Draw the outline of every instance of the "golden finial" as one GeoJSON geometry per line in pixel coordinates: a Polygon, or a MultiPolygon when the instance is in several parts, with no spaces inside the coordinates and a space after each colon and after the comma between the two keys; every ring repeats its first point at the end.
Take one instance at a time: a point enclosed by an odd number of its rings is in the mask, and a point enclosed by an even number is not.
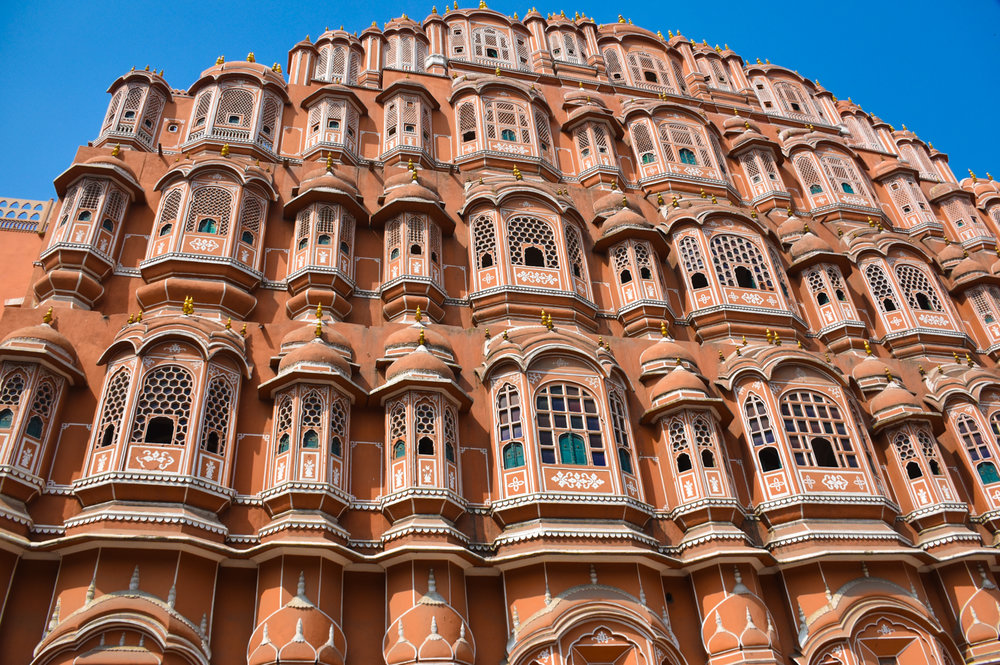
{"type": "Polygon", "coordinates": [[[723,50],[730,50],[728,44],[729,43],[724,43],[723,50]]]}
{"type": "Polygon", "coordinates": [[[512,174],[515,179],[519,181],[523,179],[523,177],[516,164],[513,168],[512,170],[512,174]]]}
{"type": "Polygon", "coordinates": [[[955,362],[960,364],[960,360],[958,355],[956,351],[955,353],[953,350],[953,355],[955,362]]]}
{"type": "Polygon", "coordinates": [[[623,192],[622,199],[622,206],[623,208],[628,206],[628,202],[627,197],[623,192]]]}
{"type": "Polygon", "coordinates": [[[251,63],[255,63],[256,62],[254,52],[249,52],[247,56],[247,61],[251,63]]]}
{"type": "Polygon", "coordinates": [[[711,201],[713,204],[717,204],[718,203],[717,198],[715,194],[714,193],[711,197],[711,201]]]}
{"type": "Polygon", "coordinates": [[[598,347],[599,349],[603,349],[605,345],[604,342],[603,337],[599,336],[598,341],[598,347]]]}
{"type": "Polygon", "coordinates": [[[415,312],[414,318],[417,323],[421,322],[422,318],[422,315],[421,310],[419,305],[418,305],[415,312]]]}
{"type": "Polygon", "coordinates": [[[453,2],[453,10],[457,10],[458,9],[457,0],[453,2]]]}
{"type": "Polygon", "coordinates": [[[564,10],[561,10],[560,13],[560,17],[562,18],[566,18],[566,15],[564,10]]]}
{"type": "Polygon", "coordinates": [[[322,303],[318,303],[315,312],[315,318],[317,319],[321,319],[323,315],[322,303]]]}
{"type": "Polygon", "coordinates": [[[222,65],[225,61],[225,59],[223,55],[221,55],[217,57],[216,61],[216,65],[222,65]]]}
{"type": "Polygon", "coordinates": [[[190,296],[186,296],[182,305],[182,313],[186,315],[191,315],[194,311],[193,297],[189,295],[190,296]]]}
{"type": "Polygon", "coordinates": [[[486,3],[485,0],[480,0],[479,7],[479,9],[486,9],[488,8],[486,3]]]}
{"type": "Polygon", "coordinates": [[[333,170],[333,159],[332,154],[328,153],[326,159],[326,171],[332,174],[333,170]]]}
{"type": "Polygon", "coordinates": [[[543,326],[546,325],[546,314],[545,310],[541,310],[541,323],[543,326]]]}
{"type": "Polygon", "coordinates": [[[425,333],[423,329],[421,329],[419,333],[418,342],[418,346],[425,346],[425,333]]]}
{"type": "Polygon", "coordinates": [[[624,18],[620,13],[618,16],[618,23],[622,24],[626,23],[625,19],[624,18]]]}
{"type": "Polygon", "coordinates": [[[842,237],[844,232],[843,231],[842,229],[838,229],[837,231],[838,237],[842,237]]]}
{"type": "Polygon", "coordinates": [[[887,380],[891,382],[892,381],[894,380],[893,376],[889,368],[885,368],[885,374],[887,378],[887,380]]]}
{"type": "Polygon", "coordinates": [[[661,193],[657,192],[657,204],[658,206],[662,206],[664,205],[664,201],[661,193]]]}
{"type": "Polygon", "coordinates": [[[486,339],[490,339],[491,335],[490,334],[489,327],[485,328],[485,337],[486,339]]]}
{"type": "Polygon", "coordinates": [[[752,210],[754,211],[751,211],[751,218],[753,219],[757,219],[758,215],[757,211],[756,210],[752,210]]]}
{"type": "Polygon", "coordinates": [[[748,121],[744,121],[744,126],[746,130],[750,130],[751,128],[748,121]]]}
{"type": "Polygon", "coordinates": [[[418,178],[416,170],[411,171],[411,181],[416,183],[418,178]]]}
{"type": "Polygon", "coordinates": [[[120,144],[116,144],[114,148],[112,149],[111,156],[116,158],[119,157],[121,150],[120,144]]]}
{"type": "Polygon", "coordinates": [[[777,347],[781,345],[781,341],[779,335],[777,331],[775,331],[773,336],[774,338],[774,343],[777,347]]]}
{"type": "Polygon", "coordinates": [[[969,367],[974,367],[974,363],[970,356],[970,355],[967,351],[965,355],[965,356],[968,368],[969,367]]]}
{"type": "Polygon", "coordinates": [[[718,44],[716,44],[714,48],[714,49],[717,53],[721,53],[721,49],[722,50],[718,44]]]}
{"type": "Polygon", "coordinates": [[[769,344],[773,343],[773,335],[769,328],[765,330],[766,334],[766,338],[769,344]]]}
{"type": "Polygon", "coordinates": [[[802,349],[803,347],[801,340],[797,340],[797,347],[798,349],[802,349]]]}
{"type": "Polygon", "coordinates": [[[825,359],[827,363],[832,363],[832,360],[830,355],[829,352],[826,352],[825,355],[825,359]]]}
{"type": "Polygon", "coordinates": [[[864,340],[863,345],[864,343],[864,348],[867,356],[872,356],[873,354],[870,344],[868,340],[864,340]]]}
{"type": "Polygon", "coordinates": [[[971,169],[968,170],[968,171],[973,183],[977,183],[978,181],[977,177],[971,169]]]}
{"type": "Polygon", "coordinates": [[[501,77],[501,71],[499,66],[498,65],[495,69],[495,76],[499,77],[500,75],[501,77]]]}
{"type": "Polygon", "coordinates": [[[227,330],[231,330],[232,326],[231,327],[232,321],[231,317],[228,317],[225,326],[227,330]]]}
{"type": "Polygon", "coordinates": [[[220,152],[221,156],[224,157],[228,157],[230,153],[230,149],[228,143],[227,143],[225,144],[224,144],[220,152]]]}
{"type": "Polygon", "coordinates": [[[505,340],[509,340],[509,336],[507,330],[504,330],[502,333],[502,338],[505,340]]]}
{"type": "Polygon", "coordinates": [[[760,65],[763,64],[760,58],[758,56],[756,59],[756,64],[760,65]]]}
{"type": "Polygon", "coordinates": [[[241,329],[240,334],[241,336],[246,337],[247,333],[247,325],[248,324],[244,323],[241,329]]]}
{"type": "Polygon", "coordinates": [[[874,221],[869,215],[867,218],[868,225],[872,228],[876,228],[876,225],[874,221]]]}
{"type": "Polygon", "coordinates": [[[415,166],[412,160],[413,159],[409,159],[407,164],[407,168],[410,172],[415,170],[415,166]]]}
{"type": "Polygon", "coordinates": [[[921,376],[925,376],[926,372],[925,368],[921,365],[923,364],[918,364],[918,372],[921,376]]]}
{"type": "Polygon", "coordinates": [[[610,187],[612,191],[617,190],[618,188],[616,179],[615,181],[612,181],[610,187]]]}
{"type": "Polygon", "coordinates": [[[127,325],[129,325],[133,324],[135,319],[134,315],[130,314],[127,320],[127,325]]]}
{"type": "Polygon", "coordinates": [[[708,47],[707,39],[703,39],[703,46],[708,47]]]}
{"type": "Polygon", "coordinates": [[[519,17],[517,12],[515,11],[513,15],[514,20],[517,21],[519,20],[519,17]]]}
{"type": "Polygon", "coordinates": [[[667,327],[665,322],[661,322],[660,330],[662,338],[663,337],[664,338],[668,337],[668,332],[667,327]]]}
{"type": "Polygon", "coordinates": [[[434,15],[437,15],[438,13],[436,5],[432,6],[432,12],[430,12],[434,15]]]}
{"type": "Polygon", "coordinates": [[[679,202],[677,197],[676,195],[672,197],[672,202],[671,204],[673,208],[678,208],[679,206],[679,202]]]}
{"type": "Polygon", "coordinates": [[[140,310],[137,315],[136,318],[136,323],[141,322],[143,317],[143,312],[144,311],[140,310]]]}
{"type": "Polygon", "coordinates": [[[725,360],[725,356],[722,350],[721,349],[718,353],[719,360],[722,362],[726,361],[725,360]]]}
{"type": "Polygon", "coordinates": [[[808,233],[809,233],[809,227],[807,223],[804,223],[803,226],[803,234],[808,233]]]}
{"type": "Polygon", "coordinates": [[[668,30],[668,34],[669,38],[673,38],[674,37],[674,33],[670,30],[668,30]]]}
{"type": "Polygon", "coordinates": [[[904,122],[901,126],[903,131],[908,131],[907,127],[905,123],[904,122]]]}
{"type": "Polygon", "coordinates": [[[546,327],[549,331],[553,330],[554,326],[553,321],[551,314],[548,314],[547,317],[546,327]]]}
{"type": "Polygon", "coordinates": [[[702,199],[706,199],[708,196],[708,195],[704,190],[702,187],[700,191],[700,196],[702,199]]]}
{"type": "Polygon", "coordinates": [[[315,338],[319,338],[322,336],[323,324],[321,320],[317,320],[315,326],[314,334],[315,338]]]}
{"type": "Polygon", "coordinates": [[[993,179],[992,175],[988,172],[986,173],[988,181],[992,182],[993,180],[993,179]]]}
{"type": "Polygon", "coordinates": [[[280,64],[276,62],[272,65],[272,71],[276,73],[282,73],[282,68],[280,64]]]}
{"type": "Polygon", "coordinates": [[[742,355],[740,347],[736,347],[735,352],[736,356],[739,357],[742,355]]]}

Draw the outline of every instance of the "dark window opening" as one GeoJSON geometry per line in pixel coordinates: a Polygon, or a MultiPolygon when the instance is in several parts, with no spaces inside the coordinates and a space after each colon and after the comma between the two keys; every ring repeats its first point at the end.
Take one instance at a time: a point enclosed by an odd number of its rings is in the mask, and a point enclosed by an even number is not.
{"type": "Polygon", "coordinates": [[[526,247],[523,252],[524,262],[526,266],[537,267],[545,267],[545,263],[543,251],[537,247],[526,247]]]}
{"type": "Polygon", "coordinates": [[[821,292],[817,294],[817,303],[822,306],[827,304],[831,301],[825,292],[821,292]]]}
{"type": "Polygon", "coordinates": [[[219,437],[218,433],[213,431],[209,433],[205,445],[205,450],[210,453],[217,454],[219,451],[219,437]]]}
{"type": "Polygon", "coordinates": [[[502,140],[507,141],[516,141],[517,139],[516,133],[510,129],[503,129],[500,136],[502,140]]]}
{"type": "Polygon", "coordinates": [[[686,164],[695,165],[698,163],[694,152],[686,148],[681,148],[678,152],[681,162],[686,164]]]}
{"type": "Polygon", "coordinates": [[[417,244],[412,244],[410,250],[410,255],[422,255],[422,249],[421,245],[417,244]]]}
{"type": "Polygon", "coordinates": [[[9,409],[5,409],[2,411],[0,411],[0,428],[5,429],[9,428],[11,426],[13,418],[13,412],[9,409]]]}
{"type": "Polygon", "coordinates": [[[393,126],[389,128],[388,127],[387,134],[389,136],[394,136],[396,133],[396,128],[397,127],[393,126]]]}
{"type": "Polygon", "coordinates": [[[317,245],[330,245],[332,241],[331,236],[324,234],[318,236],[317,241],[317,245]]]}
{"type": "Polygon", "coordinates": [[[655,161],[655,156],[652,152],[648,152],[641,155],[641,163],[646,164],[651,163],[655,161]]]}
{"type": "Polygon", "coordinates": [[[328,129],[333,129],[335,130],[340,128],[340,122],[337,120],[330,119],[329,121],[328,119],[328,129]]]}
{"type": "Polygon", "coordinates": [[[920,310],[933,310],[929,299],[927,295],[919,292],[914,295],[920,310]]]}
{"type": "Polygon", "coordinates": [[[632,276],[630,271],[624,268],[619,274],[620,284],[626,284],[632,282],[632,276]]]}
{"type": "Polygon", "coordinates": [[[298,250],[302,250],[306,248],[308,244],[308,238],[304,237],[299,240],[299,241],[297,246],[298,250]]]}
{"type": "Polygon", "coordinates": [[[652,278],[651,274],[651,270],[647,267],[640,267],[640,277],[647,280],[652,278]]]}
{"type": "Polygon", "coordinates": [[[102,224],[102,228],[110,233],[114,233],[114,222],[109,219],[105,219],[102,224]]]}
{"type": "Polygon", "coordinates": [[[113,444],[115,436],[115,429],[114,425],[109,425],[105,430],[102,437],[100,442],[99,447],[107,447],[113,444]]]}
{"type": "Polygon", "coordinates": [[[838,289],[837,291],[836,289],[836,296],[838,301],[844,302],[847,300],[845,294],[843,290],[838,289]]]}
{"type": "Polygon", "coordinates": [[[288,434],[284,434],[280,437],[277,451],[279,454],[284,453],[288,451],[290,446],[290,438],[288,434]]]}
{"type": "Polygon", "coordinates": [[[704,468],[715,468],[715,460],[714,455],[711,450],[705,449],[701,451],[702,464],[704,468]]]}
{"type": "Polygon", "coordinates": [[[92,213],[89,211],[83,211],[78,215],[78,220],[86,222],[92,220],[92,213]]]}
{"type": "Polygon", "coordinates": [[[933,475],[938,476],[942,475],[939,463],[938,464],[937,460],[931,459],[929,462],[929,466],[933,475]]]}
{"type": "Polygon", "coordinates": [[[431,260],[434,264],[438,262],[438,258],[437,253],[432,251],[431,254],[431,260]]]}
{"type": "Polygon", "coordinates": [[[893,300],[889,298],[885,298],[883,301],[883,309],[887,312],[894,311],[896,310],[896,306],[893,300]]]}
{"type": "Polygon", "coordinates": [[[853,194],[855,193],[852,186],[850,184],[846,183],[841,184],[843,192],[849,194],[853,194]]]}
{"type": "Polygon", "coordinates": [[[518,442],[513,442],[504,447],[503,452],[503,463],[504,469],[509,469],[523,467],[525,464],[523,448],[522,444],[518,442]]]}
{"type": "Polygon", "coordinates": [[[159,231],[158,236],[162,237],[168,234],[172,231],[172,224],[169,223],[162,226],[159,231]]]}
{"type": "Polygon", "coordinates": [[[692,274],[691,280],[691,284],[693,289],[705,288],[709,286],[708,281],[706,275],[700,272],[692,274]]]}
{"type": "Polygon", "coordinates": [[[676,457],[676,461],[677,469],[679,473],[691,470],[692,466],[690,456],[686,453],[682,453],[676,457]]]}
{"type": "Polygon", "coordinates": [[[415,125],[410,123],[406,123],[405,125],[404,123],[404,132],[411,133],[415,133],[415,125]]]}
{"type": "Polygon", "coordinates": [[[907,475],[909,479],[915,479],[920,478],[924,475],[917,462],[911,461],[906,465],[906,469],[907,475]]]}
{"type": "Polygon", "coordinates": [[[791,106],[792,110],[797,111],[799,111],[801,107],[800,106],[799,104],[795,102],[791,102],[791,106]]]}
{"type": "Polygon", "coordinates": [[[144,443],[151,444],[169,444],[173,442],[174,423],[173,419],[167,417],[159,416],[151,419],[147,425],[144,443]]]}
{"type": "Polygon", "coordinates": [[[834,468],[839,466],[837,460],[835,452],[830,441],[824,438],[816,438],[811,441],[811,445],[816,465],[822,467],[830,467],[834,468]]]}
{"type": "Polygon", "coordinates": [[[633,470],[631,457],[628,451],[624,448],[619,448],[618,451],[620,465],[623,472],[633,474],[633,470]]]}
{"type": "Polygon", "coordinates": [[[216,234],[217,232],[217,223],[215,219],[205,218],[200,220],[197,231],[201,233],[216,234]]]}
{"type": "Polygon", "coordinates": [[[394,442],[393,449],[393,459],[397,459],[401,458],[405,456],[405,443],[401,440],[394,442]]]}
{"type": "Polygon", "coordinates": [[[814,184],[810,186],[810,190],[809,190],[811,194],[818,194],[823,192],[823,191],[822,187],[818,184],[814,184]]]}
{"type": "Polygon", "coordinates": [[[494,58],[494,59],[499,57],[497,48],[489,48],[489,46],[486,50],[486,56],[489,58],[494,58]]]}
{"type": "Polygon", "coordinates": [[[43,428],[43,420],[38,416],[34,416],[29,420],[25,431],[26,435],[38,438],[41,436],[43,428]]]}
{"type": "Polygon", "coordinates": [[[644,77],[647,82],[658,83],[657,77],[655,72],[649,71],[644,71],[644,77]]]}
{"type": "Polygon", "coordinates": [[[251,231],[244,231],[241,235],[241,241],[246,244],[250,245],[254,245],[254,237],[251,231]]]}
{"type": "Polygon", "coordinates": [[[445,448],[445,457],[447,461],[454,463],[455,461],[455,450],[454,445],[450,443],[446,443],[445,448]]]}
{"type": "Polygon", "coordinates": [[[343,254],[347,255],[350,253],[350,249],[349,245],[345,242],[341,242],[340,245],[340,250],[343,254]]]}
{"type": "Polygon", "coordinates": [[[483,268],[492,267],[493,265],[493,258],[491,254],[487,253],[481,257],[481,265],[483,268]]]}
{"type": "Polygon", "coordinates": [[[997,482],[1000,482],[1000,476],[995,465],[991,462],[986,461],[977,466],[977,470],[981,479],[985,485],[997,482]]]}
{"type": "Polygon", "coordinates": [[[303,435],[302,444],[303,449],[319,449],[319,438],[318,433],[313,430],[309,430],[303,435]]]}
{"type": "Polygon", "coordinates": [[[421,455],[434,455],[434,443],[432,439],[426,436],[418,439],[417,452],[421,455]]]}
{"type": "Polygon", "coordinates": [[[228,123],[231,124],[239,124],[241,120],[241,116],[234,114],[228,116],[228,123]]]}
{"type": "Polygon", "coordinates": [[[776,448],[772,447],[766,447],[758,450],[758,456],[761,466],[762,471],[767,472],[778,470],[782,468],[782,466],[779,454],[776,448]]]}
{"type": "Polygon", "coordinates": [[[390,260],[394,260],[399,258],[400,252],[399,248],[395,248],[391,250],[390,255],[390,260]]]}
{"type": "Polygon", "coordinates": [[[476,131],[467,131],[462,134],[462,141],[465,142],[474,141],[476,138],[476,131]]]}
{"type": "Polygon", "coordinates": [[[737,266],[734,271],[735,278],[738,286],[743,288],[754,289],[756,288],[755,280],[750,270],[744,266],[737,266]]]}
{"type": "Polygon", "coordinates": [[[342,453],[342,443],[340,437],[336,436],[331,438],[330,447],[330,454],[334,456],[340,457],[342,453]]]}

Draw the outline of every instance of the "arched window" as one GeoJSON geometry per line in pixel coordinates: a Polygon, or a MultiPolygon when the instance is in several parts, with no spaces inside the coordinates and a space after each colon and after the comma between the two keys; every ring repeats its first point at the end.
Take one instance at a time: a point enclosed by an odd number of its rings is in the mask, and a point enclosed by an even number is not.
{"type": "Polygon", "coordinates": [[[0,413],[0,429],[7,429],[11,426],[13,419],[13,413],[11,409],[5,407],[0,413]]]}
{"type": "Polygon", "coordinates": [[[763,471],[771,471],[781,469],[780,455],[774,446],[776,439],[764,401],[752,392],[744,401],[744,413],[747,425],[747,430],[753,447],[756,451],[763,471]]]}
{"type": "Polygon", "coordinates": [[[650,164],[657,161],[653,142],[649,128],[644,121],[632,123],[630,127],[633,138],[633,142],[634,148],[641,164],[650,164]]]}
{"type": "Polygon", "coordinates": [[[888,277],[882,267],[876,264],[871,264],[865,268],[864,272],[868,286],[876,303],[883,312],[889,312],[898,310],[898,306],[895,292],[890,283],[888,277]]]}
{"type": "Polygon", "coordinates": [[[705,417],[699,415],[694,420],[692,424],[695,445],[701,458],[703,468],[707,469],[716,467],[714,436],[714,428],[705,417]]]}
{"type": "Polygon", "coordinates": [[[417,440],[417,453],[420,455],[432,455],[435,453],[436,423],[436,410],[431,404],[425,403],[416,405],[414,417],[414,429],[417,440]]]}
{"type": "Polygon", "coordinates": [[[392,459],[399,459],[405,457],[406,453],[406,445],[405,441],[407,434],[406,411],[404,404],[396,403],[390,412],[389,438],[392,442],[392,459]]]}
{"type": "Polygon", "coordinates": [[[944,309],[935,289],[924,271],[914,266],[907,264],[900,264],[895,267],[895,274],[905,297],[911,309],[942,312],[944,309]]]}
{"type": "Polygon", "coordinates": [[[19,406],[26,384],[26,378],[24,374],[18,371],[9,374],[5,380],[2,389],[0,389],[0,404],[6,405],[19,406]]]}
{"type": "Polygon", "coordinates": [[[867,190],[855,165],[840,156],[829,154],[821,155],[820,161],[825,172],[830,181],[844,193],[851,195],[859,195],[867,200],[867,190]]]}
{"type": "Polygon", "coordinates": [[[484,59],[488,61],[497,61],[501,64],[510,64],[512,60],[508,36],[493,27],[475,28],[472,32],[472,54],[477,59],[484,59]]]}
{"type": "Polygon", "coordinates": [[[681,262],[688,277],[692,289],[704,288],[708,286],[708,281],[706,275],[706,270],[701,248],[697,240],[694,236],[685,236],[678,241],[678,246],[681,262]]]}
{"type": "Polygon", "coordinates": [[[823,193],[822,180],[814,158],[811,154],[800,154],[794,158],[793,163],[802,184],[812,195],[823,193]]]}
{"type": "Polygon", "coordinates": [[[677,472],[682,473],[693,469],[688,439],[683,421],[676,417],[668,426],[668,436],[670,441],[672,453],[677,472]]]}
{"type": "Polygon", "coordinates": [[[787,393],[780,399],[780,407],[784,425],[795,462],[801,466],[840,467],[858,468],[858,462],[846,425],[846,415],[826,396],[816,392],[800,390],[787,393]]]}
{"type": "Polygon", "coordinates": [[[173,222],[177,220],[181,203],[182,193],[180,189],[174,189],[167,193],[163,200],[160,209],[158,238],[171,233],[173,226],[173,222]]]}
{"type": "Polygon", "coordinates": [[[513,442],[504,446],[502,450],[503,466],[504,470],[523,467],[525,464],[525,460],[523,446],[520,442],[513,442]]]}
{"type": "Polygon", "coordinates": [[[233,203],[233,196],[230,191],[219,187],[207,186],[195,190],[188,208],[186,227],[187,232],[217,233],[223,235],[228,235],[233,203]]]}
{"type": "Polygon", "coordinates": [[[556,463],[556,447],[559,449],[559,464],[606,466],[606,462],[597,401],[585,390],[573,384],[547,384],[536,393],[535,400],[536,423],[538,430],[542,463],[556,463]]]}
{"type": "Polygon", "coordinates": [[[36,438],[40,438],[43,430],[43,420],[38,416],[32,416],[29,420],[25,430],[26,435],[36,438]]]}
{"type": "Polygon", "coordinates": [[[222,92],[216,115],[216,124],[220,124],[245,128],[250,128],[255,104],[254,96],[247,90],[236,88],[232,88],[222,92]]]}
{"type": "Polygon", "coordinates": [[[498,392],[496,402],[498,435],[500,443],[523,438],[520,401],[518,390],[512,385],[506,382],[498,392]]]}
{"type": "Polygon", "coordinates": [[[537,218],[521,217],[514,217],[506,221],[507,241],[512,265],[519,266],[530,266],[552,268],[559,268],[557,247],[551,225],[537,218]]]}
{"type": "Polygon", "coordinates": [[[712,167],[711,153],[701,128],[678,122],[663,122],[658,128],[661,147],[666,161],[671,162],[712,167]]]}
{"type": "Polygon", "coordinates": [[[923,471],[917,460],[917,454],[914,449],[909,436],[903,433],[898,433],[893,440],[893,444],[909,479],[917,479],[923,477],[923,471]]]}
{"type": "Polygon", "coordinates": [[[458,119],[459,135],[463,143],[475,141],[477,134],[476,135],[477,124],[475,108],[473,102],[466,102],[459,105],[458,110],[458,119]]]}
{"type": "Polygon", "coordinates": [[[223,377],[219,376],[211,380],[206,398],[201,440],[201,448],[207,452],[215,454],[223,454],[226,441],[230,416],[233,406],[232,402],[233,392],[229,383],[223,377]]]}
{"type": "Polygon", "coordinates": [[[145,375],[138,399],[132,431],[132,442],[179,445],[185,442],[190,414],[193,383],[190,373],[184,368],[174,365],[163,365],[154,368],[145,375]]]}
{"type": "Polygon", "coordinates": [[[123,417],[125,404],[127,399],[131,373],[129,369],[121,368],[110,380],[104,396],[103,410],[97,430],[98,442],[98,447],[106,447],[115,443],[115,439],[123,417]]]}
{"type": "Polygon", "coordinates": [[[531,144],[531,137],[529,115],[526,107],[510,101],[496,100],[485,100],[486,135],[488,139],[499,140],[524,144],[531,144]]]}
{"type": "Polygon", "coordinates": [[[321,395],[315,391],[311,391],[302,399],[300,409],[300,429],[303,433],[301,439],[303,448],[310,449],[316,449],[320,447],[320,433],[323,423],[324,401],[321,395]]]}
{"type": "Polygon", "coordinates": [[[357,55],[348,48],[342,45],[321,47],[314,77],[326,81],[338,81],[350,85],[356,82],[359,65],[357,55]]]}
{"type": "Polygon", "coordinates": [[[917,431],[917,439],[920,445],[921,449],[933,476],[942,476],[943,474],[937,448],[931,436],[924,430],[917,431]]]}
{"type": "Polygon", "coordinates": [[[666,63],[663,59],[646,52],[628,52],[627,60],[633,85],[646,88],[661,88],[669,92],[674,92],[674,87],[670,80],[666,63]]]}
{"type": "Polygon", "coordinates": [[[494,221],[490,215],[481,215],[473,221],[473,249],[475,256],[475,260],[478,270],[494,266],[496,255],[496,235],[494,221]]]}
{"type": "Polygon", "coordinates": [[[714,235],[710,241],[710,248],[717,277],[723,286],[749,288],[770,291],[774,290],[769,270],[763,253],[751,240],[743,236],[722,233],[714,235]]]}
{"type": "Polygon", "coordinates": [[[613,392],[609,396],[609,407],[613,436],[617,449],[622,471],[630,474],[634,473],[632,466],[630,435],[628,420],[625,405],[620,396],[613,392]]]}
{"type": "Polygon", "coordinates": [[[988,443],[984,441],[978,426],[972,418],[963,414],[956,419],[956,428],[972,462],[984,483],[996,482],[1000,479],[997,475],[997,469],[991,460],[992,456],[988,443]],[[988,476],[992,480],[987,480],[988,476]]]}
{"type": "Polygon", "coordinates": [[[330,441],[329,450],[331,455],[335,457],[341,457],[343,453],[343,443],[346,439],[347,435],[347,413],[344,407],[342,398],[334,402],[330,412],[330,441]]]}
{"type": "Polygon", "coordinates": [[[457,454],[456,450],[457,444],[457,423],[453,411],[449,406],[444,409],[444,443],[445,461],[455,463],[457,454]]]}
{"type": "Polygon", "coordinates": [[[264,207],[262,201],[254,196],[247,194],[244,198],[241,212],[239,225],[241,230],[240,241],[254,247],[256,239],[260,232],[260,226],[264,211],[264,207]]]}
{"type": "Polygon", "coordinates": [[[565,229],[565,241],[572,274],[576,278],[584,278],[584,262],[581,244],[582,244],[579,230],[574,226],[570,224],[566,224],[565,229]]]}
{"type": "Polygon", "coordinates": [[[619,81],[623,79],[623,67],[618,52],[614,49],[607,49],[602,52],[606,68],[609,78],[613,81],[619,81]]]}

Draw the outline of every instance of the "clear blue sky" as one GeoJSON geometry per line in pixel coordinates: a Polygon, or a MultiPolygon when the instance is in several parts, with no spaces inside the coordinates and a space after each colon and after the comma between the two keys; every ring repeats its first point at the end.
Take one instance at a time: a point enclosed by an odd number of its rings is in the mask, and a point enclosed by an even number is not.
{"type": "MultiPolygon", "coordinates": [[[[95,138],[109,99],[105,89],[131,66],[164,69],[168,84],[185,90],[222,53],[229,59],[242,58],[253,49],[259,62],[286,64],[288,48],[308,34],[315,38],[327,26],[361,31],[376,19],[380,24],[403,13],[422,21],[436,0],[413,2],[355,0],[351,2],[222,2],[177,0],[169,3],[71,2],[8,1],[0,3],[0,91],[0,195],[46,199],[55,195],[51,180],[69,165],[77,146],[95,138]]],[[[545,3],[535,5],[540,13],[580,11],[602,23],[616,21],[619,10],[636,24],[654,30],[680,29],[687,38],[728,45],[746,59],[767,58],[819,81],[837,96],[853,100],[897,127],[903,124],[950,156],[952,168],[960,178],[971,167],[979,176],[990,170],[1000,178],[1000,137],[995,124],[1000,111],[1000,0],[824,3],[806,2],[615,2],[545,3]]],[[[524,16],[531,4],[489,1],[491,8],[524,16]]]]}

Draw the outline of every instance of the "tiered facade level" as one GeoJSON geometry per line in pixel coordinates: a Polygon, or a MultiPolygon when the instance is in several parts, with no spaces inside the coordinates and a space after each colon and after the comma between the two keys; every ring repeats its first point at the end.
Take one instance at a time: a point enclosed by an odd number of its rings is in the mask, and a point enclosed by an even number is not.
{"type": "MultiPolygon", "coordinates": [[[[114,82],[97,137],[54,182],[59,197],[27,290],[3,312],[0,351],[0,642],[4,663],[325,664],[693,665],[698,664],[903,665],[999,662],[1000,428],[1000,187],[989,178],[956,180],[944,154],[782,66],[745,62],[734,52],[618,22],[600,26],[585,16],[506,16],[483,7],[434,13],[418,24],[405,16],[357,35],[334,29],[294,45],[285,67],[220,59],[186,91],[171,88],[157,71],[132,70],[114,82]]],[[[27,274],[34,255],[4,266],[7,275],[27,274]]]]}

